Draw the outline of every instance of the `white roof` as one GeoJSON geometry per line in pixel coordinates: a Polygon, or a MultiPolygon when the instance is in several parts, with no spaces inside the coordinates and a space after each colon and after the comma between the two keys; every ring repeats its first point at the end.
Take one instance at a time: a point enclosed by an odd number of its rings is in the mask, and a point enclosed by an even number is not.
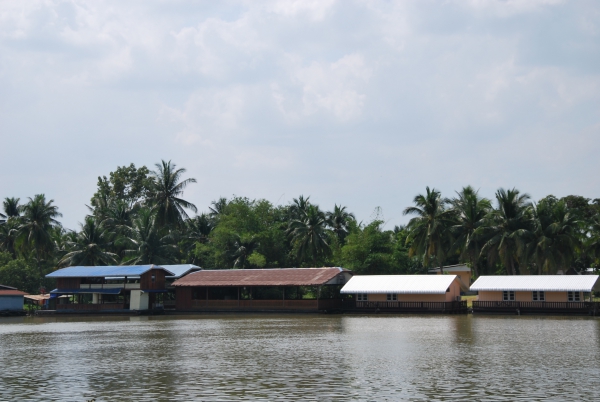
{"type": "Polygon", "coordinates": [[[344,294],[365,293],[371,293],[420,294],[445,294],[447,289],[457,277],[456,275],[372,275],[358,276],[354,275],[339,292],[344,294]]]}
{"type": "Polygon", "coordinates": [[[596,283],[599,277],[598,275],[518,275],[514,276],[480,276],[470,287],[470,291],[502,291],[506,290],[513,291],[581,291],[590,292],[596,283]]]}

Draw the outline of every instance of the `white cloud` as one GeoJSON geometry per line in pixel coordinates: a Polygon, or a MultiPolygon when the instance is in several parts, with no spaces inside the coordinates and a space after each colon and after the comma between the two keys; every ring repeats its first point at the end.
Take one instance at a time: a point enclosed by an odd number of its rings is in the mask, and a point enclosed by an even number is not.
{"type": "Polygon", "coordinates": [[[469,183],[490,197],[498,186],[516,186],[536,197],[574,193],[596,198],[600,189],[598,152],[600,148],[600,46],[598,24],[600,7],[597,2],[523,1],[374,2],[362,1],[167,2],[162,0],[135,2],[49,1],[0,2],[0,138],[3,150],[0,196],[29,196],[42,191],[57,201],[70,228],[83,217],[97,177],[128,163],[151,165],[161,159],[172,159],[200,181],[185,194],[199,207],[218,197],[234,194],[285,201],[303,193],[328,207],[341,202],[366,220],[378,204],[393,224],[404,220],[400,212],[425,185],[440,187],[447,194],[469,183]]]}

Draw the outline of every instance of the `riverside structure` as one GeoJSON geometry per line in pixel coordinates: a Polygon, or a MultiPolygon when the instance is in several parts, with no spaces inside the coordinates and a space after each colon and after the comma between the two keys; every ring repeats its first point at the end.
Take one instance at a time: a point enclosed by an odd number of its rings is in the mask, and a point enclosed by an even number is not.
{"type": "Polygon", "coordinates": [[[329,267],[327,268],[294,268],[234,270],[230,269],[218,270],[204,270],[189,274],[173,283],[176,295],[176,311],[263,311],[296,312],[340,311],[344,308],[339,289],[352,277],[352,272],[341,267],[329,267]]]}
{"type": "Polygon", "coordinates": [[[142,311],[157,308],[156,295],[167,292],[166,285],[166,276],[173,276],[174,273],[160,266],[152,265],[141,265],[139,266],[77,266],[60,269],[45,276],[57,279],[57,288],[50,292],[56,312],[107,312],[142,311]]]}
{"type": "Polygon", "coordinates": [[[480,276],[471,287],[471,291],[478,291],[478,298],[473,303],[473,313],[509,313],[516,314],[540,313],[571,314],[587,314],[598,315],[600,303],[592,301],[592,292],[598,289],[598,275],[517,275],[515,276],[480,276]]]}
{"type": "Polygon", "coordinates": [[[345,309],[358,312],[408,312],[431,313],[467,313],[467,302],[461,300],[461,291],[468,290],[457,275],[369,275],[365,276],[353,276],[339,293],[352,296],[352,304],[346,303],[345,309]]]}

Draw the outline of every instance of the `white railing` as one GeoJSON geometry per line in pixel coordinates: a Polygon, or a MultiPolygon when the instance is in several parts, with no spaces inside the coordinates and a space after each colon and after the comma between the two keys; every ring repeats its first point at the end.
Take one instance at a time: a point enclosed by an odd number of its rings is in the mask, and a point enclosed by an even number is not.
{"type": "Polygon", "coordinates": [[[128,284],[80,284],[80,289],[139,289],[141,284],[137,283],[130,283],[128,284]]]}

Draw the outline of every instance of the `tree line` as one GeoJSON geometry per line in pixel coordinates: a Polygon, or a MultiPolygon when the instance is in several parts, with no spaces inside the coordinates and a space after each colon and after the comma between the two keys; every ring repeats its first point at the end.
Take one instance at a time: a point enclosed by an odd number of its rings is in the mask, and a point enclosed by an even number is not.
{"type": "Polygon", "coordinates": [[[199,213],[196,206],[183,198],[185,188],[197,180],[185,177],[186,171],[171,162],[160,161],[151,172],[147,167],[123,166],[98,179],[97,188],[88,205],[89,212],[77,230],[64,229],[58,220],[62,216],[54,202],[39,194],[23,203],[17,198],[5,198],[0,216],[0,283],[35,293],[54,284],[43,276],[60,267],[79,265],[113,265],[194,263],[206,269],[231,268],[239,269],[293,267],[342,266],[360,274],[391,274],[426,273],[429,268],[465,263],[472,267],[475,276],[483,274],[552,274],[560,270],[580,271],[596,265],[600,256],[600,199],[590,200],[580,196],[570,196],[559,199],[550,195],[534,203],[529,196],[514,189],[498,189],[493,200],[482,197],[469,185],[450,198],[443,197],[439,191],[427,187],[425,192],[416,196],[413,204],[402,211],[411,218],[407,225],[387,229],[378,213],[370,222],[361,222],[341,204],[326,212],[302,194],[287,205],[275,205],[264,199],[252,200],[244,197],[220,198],[212,202],[206,211],[199,213]]]}

